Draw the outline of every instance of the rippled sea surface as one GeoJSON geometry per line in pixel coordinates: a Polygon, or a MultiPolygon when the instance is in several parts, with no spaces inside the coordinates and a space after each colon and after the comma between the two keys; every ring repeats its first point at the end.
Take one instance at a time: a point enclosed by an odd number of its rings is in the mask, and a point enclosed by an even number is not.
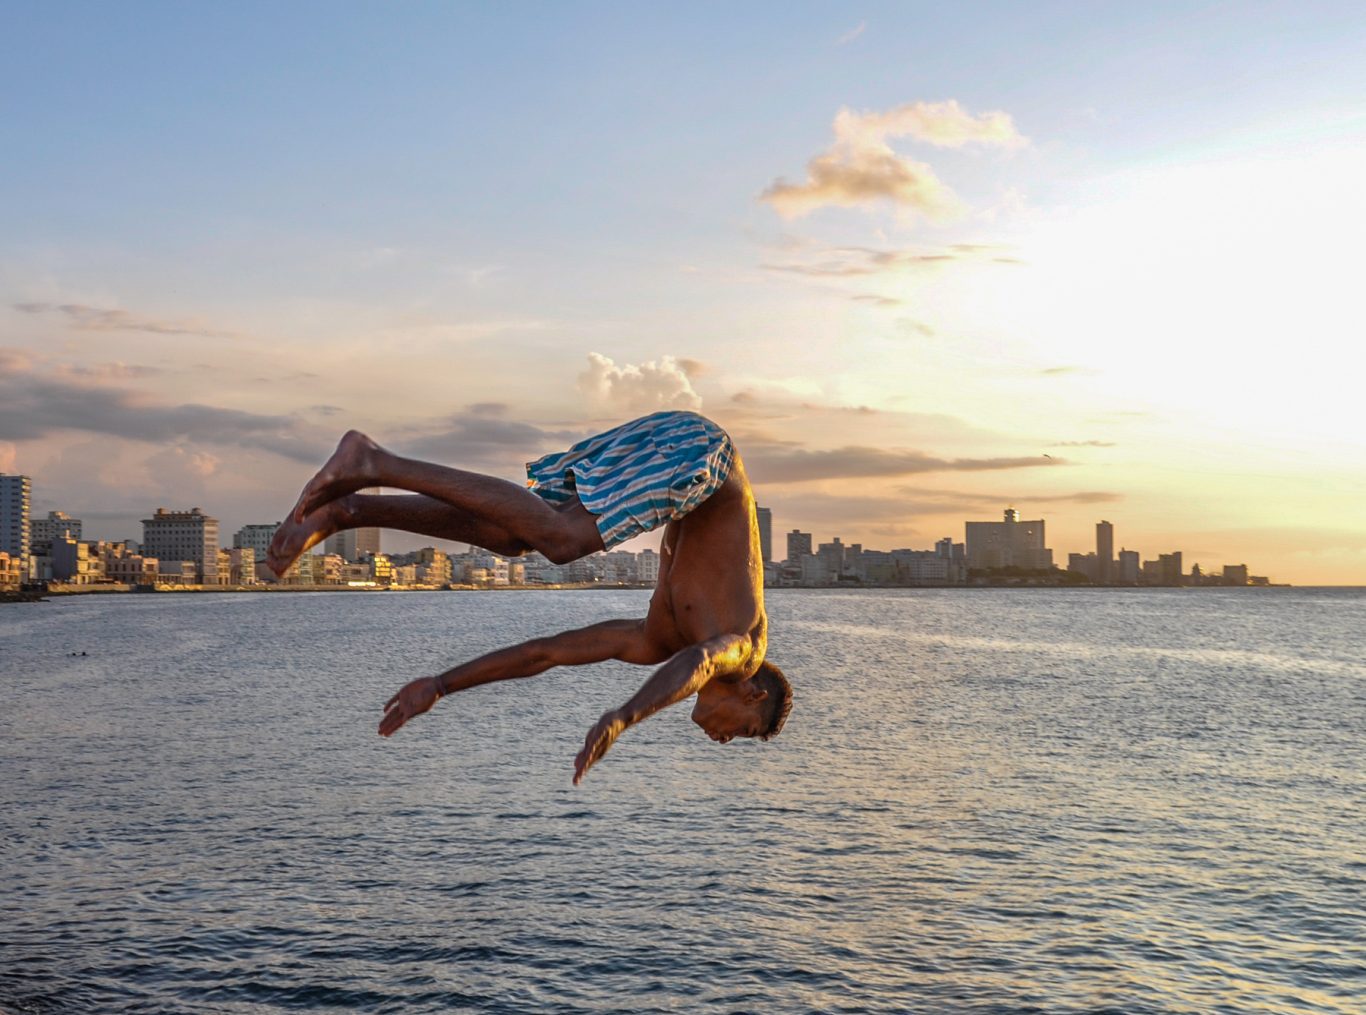
{"type": "Polygon", "coordinates": [[[510,641],[645,610],[646,592],[106,596],[0,608],[0,1008],[22,1013],[453,1012],[1362,1012],[1366,983],[1366,595],[1362,590],[773,591],[771,657],[789,672],[798,698],[786,731],[771,743],[712,744],[678,707],[629,732],[577,790],[570,783],[574,753],[597,715],[627,698],[647,672],[621,663],[561,671],[452,696],[388,741],[374,734],[384,700],[405,681],[510,641]]]}

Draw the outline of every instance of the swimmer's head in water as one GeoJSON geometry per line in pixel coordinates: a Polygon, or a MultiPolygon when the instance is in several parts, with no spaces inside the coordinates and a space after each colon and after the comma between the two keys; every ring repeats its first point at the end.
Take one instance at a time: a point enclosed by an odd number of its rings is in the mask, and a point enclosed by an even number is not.
{"type": "Polygon", "coordinates": [[[726,743],[738,736],[751,737],[768,740],[780,732],[791,708],[793,691],[781,670],[766,660],[752,678],[740,683],[715,682],[707,684],[699,693],[692,714],[693,721],[703,728],[711,738],[720,743],[726,743]]]}

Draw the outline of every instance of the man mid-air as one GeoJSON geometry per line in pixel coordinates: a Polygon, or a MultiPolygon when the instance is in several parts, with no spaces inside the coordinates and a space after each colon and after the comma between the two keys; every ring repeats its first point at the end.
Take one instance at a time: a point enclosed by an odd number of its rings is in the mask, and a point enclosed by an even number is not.
{"type": "Polygon", "coordinates": [[[556,666],[587,664],[612,659],[660,667],[622,707],[605,712],[589,732],[575,762],[575,785],[627,728],[695,694],[692,720],[720,744],[739,736],[768,739],[780,732],[791,705],[791,688],[779,669],[766,661],[767,635],[762,566],[754,499],[740,458],[724,430],[696,413],[664,411],[627,423],[528,465],[529,490],[497,478],[397,456],[355,431],[348,431],[327,463],[308,484],[271,544],[266,563],[278,576],[310,548],[341,529],[387,527],[468,543],[511,558],[536,550],[555,563],[567,563],[665,524],[657,586],[644,619],[611,620],[492,652],[435,676],[411,680],[388,701],[378,731],[386,738],[450,693],[497,681],[535,675],[556,666]],[[381,486],[411,491],[407,496],[370,496],[356,491],[381,486]]]}

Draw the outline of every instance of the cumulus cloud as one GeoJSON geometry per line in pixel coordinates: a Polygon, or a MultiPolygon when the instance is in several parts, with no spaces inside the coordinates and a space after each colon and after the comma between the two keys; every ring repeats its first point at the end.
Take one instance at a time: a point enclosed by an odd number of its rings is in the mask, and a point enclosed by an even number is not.
{"type": "Polygon", "coordinates": [[[957,471],[985,471],[1060,465],[1064,460],[1039,456],[944,459],[914,450],[895,450],[875,447],[851,446],[825,450],[762,445],[745,451],[745,460],[756,482],[785,483],[850,478],[889,477],[934,472],[957,471]]]}
{"type": "Polygon", "coordinates": [[[697,410],[703,401],[692,386],[689,373],[682,363],[671,356],[640,364],[623,364],[619,366],[610,358],[594,352],[588,355],[589,367],[578,377],[579,389],[596,403],[619,411],[635,413],[667,409],[697,410]]]}
{"type": "Polygon", "coordinates": [[[999,110],[973,115],[953,100],[938,103],[914,102],[883,112],[858,112],[842,107],[834,121],[834,144],[808,161],[806,181],[797,184],[778,178],[760,196],[785,218],[795,218],[827,206],[852,207],[885,200],[905,210],[942,220],[963,214],[965,206],[948,186],[941,181],[930,166],[898,154],[888,143],[889,138],[906,136],[937,147],[959,148],[971,144],[1013,148],[1026,144],[1009,115],[999,110]]]}
{"type": "Polygon", "coordinates": [[[63,317],[78,330],[97,331],[139,331],[163,335],[195,335],[204,337],[225,338],[236,337],[234,333],[210,327],[196,320],[176,320],[155,318],[116,308],[103,308],[80,304],[58,304],[25,302],[13,304],[13,308],[21,312],[36,315],[50,314],[63,317]]]}
{"type": "Polygon", "coordinates": [[[161,478],[164,482],[168,479],[185,481],[194,487],[201,487],[204,480],[216,472],[220,463],[219,458],[207,452],[182,445],[177,445],[165,449],[147,458],[145,464],[150,473],[161,478]]]}

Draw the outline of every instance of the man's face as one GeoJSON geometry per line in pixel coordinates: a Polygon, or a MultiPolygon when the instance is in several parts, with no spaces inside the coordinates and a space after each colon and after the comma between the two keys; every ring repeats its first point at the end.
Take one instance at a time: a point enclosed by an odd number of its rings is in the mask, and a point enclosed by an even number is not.
{"type": "Polygon", "coordinates": [[[767,694],[746,681],[742,684],[708,684],[698,694],[691,718],[716,742],[724,744],[738,736],[751,737],[760,735],[763,720],[761,703],[767,694]]]}

